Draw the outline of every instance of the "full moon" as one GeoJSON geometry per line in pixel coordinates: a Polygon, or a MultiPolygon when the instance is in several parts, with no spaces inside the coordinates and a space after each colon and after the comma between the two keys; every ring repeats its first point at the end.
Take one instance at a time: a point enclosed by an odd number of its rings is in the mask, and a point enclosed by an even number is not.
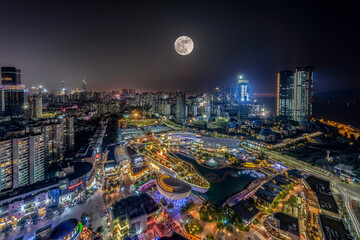
{"type": "Polygon", "coordinates": [[[181,55],[187,55],[191,53],[194,47],[194,44],[191,38],[187,36],[179,36],[181,37],[177,38],[174,44],[174,47],[177,53],[181,55]]]}

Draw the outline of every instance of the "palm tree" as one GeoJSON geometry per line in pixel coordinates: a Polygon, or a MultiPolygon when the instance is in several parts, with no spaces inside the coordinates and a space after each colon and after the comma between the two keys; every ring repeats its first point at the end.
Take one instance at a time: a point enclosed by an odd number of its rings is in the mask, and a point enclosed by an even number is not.
{"type": "Polygon", "coordinates": [[[210,233],[209,232],[206,236],[206,239],[209,240],[214,240],[215,239],[213,235],[210,233]]]}

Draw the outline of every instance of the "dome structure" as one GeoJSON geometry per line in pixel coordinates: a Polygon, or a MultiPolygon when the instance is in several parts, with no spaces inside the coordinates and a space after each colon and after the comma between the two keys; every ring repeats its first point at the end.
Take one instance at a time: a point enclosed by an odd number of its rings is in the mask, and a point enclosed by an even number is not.
{"type": "Polygon", "coordinates": [[[62,222],[53,229],[50,234],[50,239],[53,240],[61,240],[65,239],[70,240],[77,240],[82,230],[82,225],[76,218],[72,218],[62,222]]]}
{"type": "Polygon", "coordinates": [[[166,175],[159,175],[156,180],[156,183],[158,191],[164,196],[170,199],[175,200],[179,200],[188,197],[191,192],[191,188],[192,189],[190,185],[176,178],[166,175]]]}

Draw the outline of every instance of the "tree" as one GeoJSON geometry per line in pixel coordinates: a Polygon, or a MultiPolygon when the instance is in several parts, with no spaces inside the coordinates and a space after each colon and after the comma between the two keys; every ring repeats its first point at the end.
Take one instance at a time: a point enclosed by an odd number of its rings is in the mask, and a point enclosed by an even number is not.
{"type": "Polygon", "coordinates": [[[182,204],[180,211],[181,214],[184,214],[187,210],[185,206],[183,205],[182,204]]]}
{"type": "Polygon", "coordinates": [[[160,202],[164,207],[168,204],[165,198],[162,198],[160,201],[160,202]]]}
{"type": "Polygon", "coordinates": [[[243,220],[243,218],[240,212],[236,212],[235,214],[234,212],[234,222],[242,222],[243,220]]]}
{"type": "Polygon", "coordinates": [[[289,203],[292,207],[296,207],[298,205],[297,198],[295,195],[294,195],[290,196],[290,197],[288,201],[288,205],[289,203]]]}
{"type": "Polygon", "coordinates": [[[226,230],[230,232],[233,232],[233,228],[230,224],[226,226],[226,230]]]}
{"type": "Polygon", "coordinates": [[[84,224],[85,222],[85,220],[87,216],[88,215],[84,212],[83,214],[82,212],[81,218],[80,218],[82,223],[84,224]]]}
{"type": "Polygon", "coordinates": [[[206,236],[206,240],[214,240],[215,239],[213,235],[210,233],[209,232],[206,236]]]}
{"type": "Polygon", "coordinates": [[[171,202],[167,205],[168,209],[173,209],[174,207],[173,203],[171,202]]]}
{"type": "Polygon", "coordinates": [[[225,226],[223,222],[217,222],[217,224],[216,224],[218,229],[220,230],[224,229],[225,226]]]}
{"type": "Polygon", "coordinates": [[[96,230],[97,233],[100,234],[104,231],[104,230],[103,226],[99,226],[96,230]]]}

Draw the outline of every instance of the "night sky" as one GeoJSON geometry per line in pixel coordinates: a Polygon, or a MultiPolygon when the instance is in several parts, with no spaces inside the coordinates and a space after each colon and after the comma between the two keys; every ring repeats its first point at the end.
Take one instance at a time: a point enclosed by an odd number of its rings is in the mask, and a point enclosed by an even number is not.
{"type": "Polygon", "coordinates": [[[135,88],[141,90],[185,90],[189,92],[208,91],[214,87],[224,85],[228,86],[235,85],[238,74],[243,74],[250,82],[251,92],[262,93],[275,92],[276,84],[275,78],[277,71],[291,69],[297,66],[313,65],[315,70],[315,91],[343,90],[360,88],[359,69],[360,63],[359,56],[360,50],[358,37],[360,22],[357,6],[343,2],[335,4],[317,1],[205,1],[143,1],[126,1],[65,1],[0,1],[0,66],[16,66],[22,70],[22,81],[28,88],[42,83],[48,89],[59,89],[63,79],[67,89],[81,88],[81,79],[86,78],[90,90],[112,90],[126,88],[135,88]],[[185,34],[192,38],[195,44],[194,52],[187,56],[180,56],[175,51],[173,45],[177,37],[185,34]]]}

